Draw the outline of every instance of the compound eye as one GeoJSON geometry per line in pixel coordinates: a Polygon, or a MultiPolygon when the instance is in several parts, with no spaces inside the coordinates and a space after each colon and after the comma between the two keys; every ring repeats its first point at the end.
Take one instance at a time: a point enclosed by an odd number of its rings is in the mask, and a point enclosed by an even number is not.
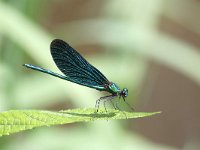
{"type": "Polygon", "coordinates": [[[128,95],[128,90],[129,89],[125,88],[124,87],[123,92],[124,97],[127,97],[128,95]]]}

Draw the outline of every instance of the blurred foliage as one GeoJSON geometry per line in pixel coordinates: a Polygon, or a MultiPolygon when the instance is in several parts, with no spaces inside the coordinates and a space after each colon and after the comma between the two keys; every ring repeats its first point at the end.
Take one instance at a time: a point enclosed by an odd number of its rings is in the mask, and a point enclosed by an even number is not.
{"type": "MultiPolygon", "coordinates": [[[[30,63],[59,72],[52,60],[49,51],[49,44],[54,37],[63,39],[75,47],[82,45],[101,45],[104,50],[100,55],[93,49],[95,56],[86,56],[90,62],[105,74],[110,79],[120,85],[120,87],[127,86],[129,89],[129,96],[126,101],[134,103],[138,94],[147,72],[149,60],[164,64],[169,67],[183,74],[200,85],[200,55],[196,48],[171,37],[158,32],[157,27],[158,17],[161,12],[162,5],[162,1],[156,0],[147,1],[141,0],[136,0],[132,1],[128,0],[122,1],[101,1],[101,12],[99,17],[69,20],[63,21],[58,24],[54,22],[48,26],[49,15],[56,10],[51,10],[56,3],[62,3],[70,8],[72,1],[38,0],[0,0],[0,78],[2,79],[0,85],[0,111],[15,109],[38,108],[59,110],[68,107],[89,107],[94,106],[95,100],[102,94],[91,89],[87,88],[46,76],[34,71],[27,70],[21,66],[25,63],[30,63]]],[[[88,149],[92,147],[95,149],[149,149],[173,149],[169,147],[152,143],[134,133],[125,130],[126,123],[121,123],[113,121],[103,122],[99,122],[88,124],[82,124],[67,128],[43,129],[36,130],[22,134],[1,138],[0,142],[1,150],[18,149],[81,149],[88,149]]],[[[56,13],[51,19],[57,19],[56,13]]],[[[71,13],[76,13],[77,9],[71,13]]],[[[95,6],[96,1],[92,3],[95,6]]],[[[62,13],[63,16],[68,14],[62,13]]]]}

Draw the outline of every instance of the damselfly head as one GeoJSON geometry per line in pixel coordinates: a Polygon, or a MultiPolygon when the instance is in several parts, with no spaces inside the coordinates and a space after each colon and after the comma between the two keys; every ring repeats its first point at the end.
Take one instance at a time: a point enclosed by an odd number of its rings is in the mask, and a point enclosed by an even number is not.
{"type": "Polygon", "coordinates": [[[128,90],[129,89],[125,88],[121,91],[120,95],[123,97],[127,97],[128,95],[128,90]]]}

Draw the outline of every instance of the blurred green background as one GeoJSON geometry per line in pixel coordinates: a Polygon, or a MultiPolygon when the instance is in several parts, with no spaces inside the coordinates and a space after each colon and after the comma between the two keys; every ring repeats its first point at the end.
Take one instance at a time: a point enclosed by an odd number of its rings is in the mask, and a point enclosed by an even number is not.
{"type": "Polygon", "coordinates": [[[79,51],[84,57],[101,71],[110,80],[116,83],[122,88],[127,87],[129,91],[128,102],[138,111],[163,111],[161,115],[140,119],[120,121],[98,121],[91,123],[80,123],[53,127],[49,128],[45,127],[6,136],[0,138],[0,150],[7,150],[30,149],[45,150],[71,149],[76,150],[96,149],[103,150],[129,150],[133,149],[144,150],[154,150],[159,149],[173,150],[180,149],[196,150],[200,149],[200,57],[200,2],[195,0],[147,0],[139,0],[110,1],[102,0],[0,0],[0,7],[0,111],[15,109],[31,109],[58,110],[82,107],[94,107],[96,101],[103,93],[40,73],[23,67],[23,63],[30,63],[59,73],[51,57],[49,49],[50,42],[55,38],[63,39],[79,51]]]}

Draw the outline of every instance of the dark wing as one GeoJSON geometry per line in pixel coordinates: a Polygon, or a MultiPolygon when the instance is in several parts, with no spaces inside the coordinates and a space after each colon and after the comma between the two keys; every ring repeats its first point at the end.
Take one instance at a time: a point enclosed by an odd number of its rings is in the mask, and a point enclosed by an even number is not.
{"type": "Polygon", "coordinates": [[[78,84],[97,89],[98,90],[103,90],[105,89],[104,85],[109,83],[108,79],[97,69],[86,61],[79,53],[68,44],[62,40],[56,39],[54,40],[53,40],[50,46],[51,52],[51,54],[57,66],[60,70],[62,72],[67,76],[66,80],[77,83],[78,84]]]}

